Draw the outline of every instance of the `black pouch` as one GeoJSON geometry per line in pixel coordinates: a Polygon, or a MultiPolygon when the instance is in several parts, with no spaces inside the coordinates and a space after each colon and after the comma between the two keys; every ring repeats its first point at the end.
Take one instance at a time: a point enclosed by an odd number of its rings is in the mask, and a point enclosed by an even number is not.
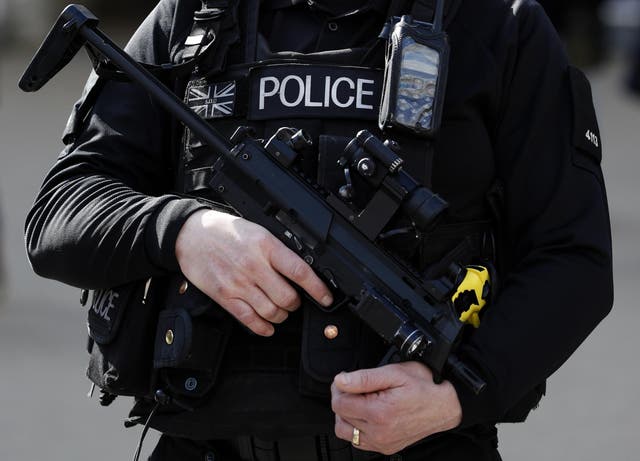
{"type": "Polygon", "coordinates": [[[384,85],[379,117],[379,129],[397,128],[417,135],[431,138],[436,136],[440,125],[446,87],[449,53],[449,47],[446,33],[437,26],[425,22],[413,20],[410,16],[402,16],[395,26],[389,40],[385,69],[384,85]]]}
{"type": "Polygon", "coordinates": [[[357,348],[363,323],[358,319],[345,307],[334,312],[328,313],[309,305],[304,311],[302,354],[302,364],[305,372],[316,381],[327,384],[331,383],[333,377],[341,371],[351,371],[355,368],[357,361],[357,348]],[[333,339],[328,339],[323,332],[328,325],[334,326],[339,334],[333,339]]]}
{"type": "Polygon", "coordinates": [[[305,306],[303,321],[303,335],[299,381],[300,393],[304,396],[326,398],[330,396],[330,385],[334,377],[342,371],[352,371],[358,369],[375,367],[381,360],[388,348],[384,341],[350,311],[348,307],[344,306],[333,312],[326,312],[314,306],[305,306]],[[335,328],[337,336],[330,340],[325,334],[325,329],[330,326],[335,328]]]}
{"type": "Polygon", "coordinates": [[[137,281],[106,290],[97,290],[93,292],[93,297],[88,315],[88,327],[89,337],[88,350],[90,357],[87,373],[88,378],[104,391],[115,395],[148,396],[153,387],[153,340],[158,315],[157,298],[157,289],[161,285],[157,279],[150,279],[146,281],[137,281]]]}
{"type": "Polygon", "coordinates": [[[214,385],[231,330],[233,323],[231,316],[207,296],[186,281],[183,275],[177,274],[167,281],[166,297],[163,303],[164,307],[159,316],[154,348],[153,365],[158,372],[158,386],[167,392],[176,402],[181,401],[184,406],[195,407],[214,385]]]}

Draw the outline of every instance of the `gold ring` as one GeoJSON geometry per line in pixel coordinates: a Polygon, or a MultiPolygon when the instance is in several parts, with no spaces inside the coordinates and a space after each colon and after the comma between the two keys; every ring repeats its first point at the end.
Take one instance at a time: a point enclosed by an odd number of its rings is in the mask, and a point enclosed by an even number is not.
{"type": "Polygon", "coordinates": [[[355,426],[353,429],[352,442],[352,444],[355,446],[359,446],[360,444],[360,431],[355,426]]]}

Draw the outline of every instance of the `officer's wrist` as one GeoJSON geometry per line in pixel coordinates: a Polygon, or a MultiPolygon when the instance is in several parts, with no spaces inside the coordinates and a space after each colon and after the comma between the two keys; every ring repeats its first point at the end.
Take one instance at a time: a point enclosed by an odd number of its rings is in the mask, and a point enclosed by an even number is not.
{"type": "Polygon", "coordinates": [[[209,208],[205,205],[193,199],[185,199],[176,197],[155,210],[149,218],[148,222],[145,229],[145,247],[150,260],[155,265],[169,271],[175,271],[179,270],[179,266],[176,256],[175,248],[178,235],[186,220],[194,213],[200,210],[209,208]]]}
{"type": "Polygon", "coordinates": [[[465,360],[465,364],[469,367],[486,382],[486,387],[478,394],[471,390],[467,384],[451,376],[450,381],[454,388],[461,408],[461,417],[458,426],[462,428],[485,423],[494,422],[498,420],[498,415],[495,383],[484,374],[479,372],[479,369],[471,364],[469,360],[465,360]]]}

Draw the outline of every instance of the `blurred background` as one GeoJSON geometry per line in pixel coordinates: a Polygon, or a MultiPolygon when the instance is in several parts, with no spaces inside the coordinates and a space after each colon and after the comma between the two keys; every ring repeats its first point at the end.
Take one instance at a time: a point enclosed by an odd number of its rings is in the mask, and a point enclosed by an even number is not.
{"type": "MultiPolygon", "coordinates": [[[[78,290],[33,276],[24,253],[22,229],[26,213],[43,178],[61,148],[59,138],[72,105],[79,96],[90,66],[85,56],[76,59],[41,91],[32,95],[19,92],[17,82],[39,44],[66,2],[61,0],[0,0],[0,461],[44,459],[51,461],[81,460],[108,461],[131,459],[141,430],[122,427],[130,402],[121,397],[109,408],[101,408],[95,398],[86,398],[90,383],[84,378],[86,330],[84,310],[80,307],[78,290]]],[[[616,298],[613,312],[548,382],[548,395],[524,425],[501,425],[501,451],[505,460],[638,460],[637,441],[640,424],[640,393],[635,386],[640,382],[640,365],[636,355],[640,342],[636,334],[640,318],[636,293],[640,269],[640,180],[640,19],[640,0],[543,0],[543,4],[562,37],[572,61],[586,71],[592,83],[604,147],[603,168],[607,182],[614,239],[616,298]]],[[[101,28],[122,46],[135,27],[156,2],[148,0],[84,0],[85,4],[101,19],[101,28]]],[[[149,435],[144,454],[152,448],[156,434],[149,435]]]]}

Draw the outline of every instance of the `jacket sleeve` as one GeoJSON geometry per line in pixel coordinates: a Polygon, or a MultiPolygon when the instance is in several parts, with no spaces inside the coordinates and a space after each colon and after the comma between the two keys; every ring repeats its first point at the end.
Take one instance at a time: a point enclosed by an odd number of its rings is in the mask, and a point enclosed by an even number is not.
{"type": "MultiPolygon", "coordinates": [[[[171,121],[168,114],[159,108],[143,90],[132,82],[100,81],[92,73],[82,99],[76,106],[73,117],[86,99],[97,95],[93,108],[81,124],[78,133],[66,133],[65,140],[69,142],[46,178],[26,219],[26,248],[34,271],[40,275],[84,288],[104,288],[177,269],[174,247],[178,231],[186,218],[202,206],[194,200],[166,194],[173,183],[169,173],[171,121]]],[[[176,0],[160,2],[136,32],[127,46],[127,51],[137,60],[150,63],[169,63],[169,42],[176,5],[176,0]]]]}
{"type": "Polygon", "coordinates": [[[611,235],[604,183],[600,167],[601,145],[588,82],[581,73],[568,65],[562,46],[541,8],[535,2],[523,1],[514,13],[517,26],[508,73],[509,77],[497,139],[496,160],[499,178],[504,186],[503,250],[506,257],[506,267],[497,300],[485,313],[480,327],[461,348],[460,353],[486,378],[488,386],[479,396],[473,395],[463,386],[454,382],[463,408],[463,426],[500,420],[521,398],[549,376],[570,356],[611,308],[613,295],[611,235]]]}

